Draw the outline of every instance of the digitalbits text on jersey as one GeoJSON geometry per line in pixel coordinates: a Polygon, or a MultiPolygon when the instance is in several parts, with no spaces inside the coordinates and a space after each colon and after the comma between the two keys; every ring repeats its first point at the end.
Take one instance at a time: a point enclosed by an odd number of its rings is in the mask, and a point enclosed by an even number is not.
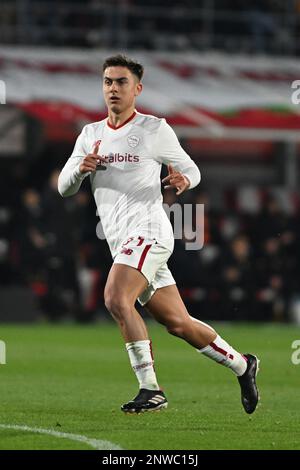
{"type": "Polygon", "coordinates": [[[138,155],[133,155],[129,153],[121,154],[119,152],[117,153],[109,153],[109,155],[101,155],[101,157],[105,159],[108,163],[124,163],[122,162],[136,163],[140,161],[140,156],[138,155]]]}

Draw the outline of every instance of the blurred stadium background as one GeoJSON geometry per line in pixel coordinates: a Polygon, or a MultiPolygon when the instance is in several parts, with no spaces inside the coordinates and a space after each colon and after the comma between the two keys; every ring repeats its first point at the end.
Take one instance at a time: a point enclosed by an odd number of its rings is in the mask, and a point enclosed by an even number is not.
{"type": "MultiPolygon", "coordinates": [[[[0,322],[45,320],[52,321],[76,320],[86,322],[108,317],[103,301],[103,290],[111,262],[107,244],[96,237],[97,215],[87,183],[76,196],[65,200],[59,196],[56,187],[58,173],[71,152],[76,138],[84,124],[104,118],[106,113],[101,94],[101,64],[104,58],[119,51],[139,59],[146,66],[145,89],[138,101],[139,111],[165,117],[174,128],[184,147],[199,166],[203,180],[198,188],[181,196],[179,202],[205,203],[205,248],[199,252],[185,251],[183,241],[178,240],[169,264],[189,310],[194,316],[209,320],[300,322],[300,195],[299,191],[300,125],[300,107],[292,103],[292,83],[300,77],[300,0],[260,0],[248,2],[243,0],[159,0],[62,1],[1,0],[0,16],[0,193],[0,322]]],[[[170,205],[178,198],[168,191],[164,200],[170,205]]]]}
{"type": "MultiPolygon", "coordinates": [[[[84,444],[53,437],[53,430],[108,440],[126,449],[299,449],[299,351],[295,350],[300,324],[300,193],[299,189],[300,131],[300,0],[61,0],[1,0],[0,13],[0,339],[7,344],[7,365],[1,368],[0,449],[62,449],[87,448],[84,444]],[[217,331],[240,351],[252,351],[260,357],[262,370],[257,380],[262,398],[257,414],[250,418],[241,410],[239,388],[228,371],[201,358],[186,344],[167,334],[159,324],[149,324],[158,375],[171,404],[167,412],[130,420],[118,412],[120,404],[133,395],[136,385],[119,332],[109,316],[104,306],[103,289],[112,260],[105,240],[97,239],[96,228],[99,220],[87,180],[75,197],[64,199],[57,193],[57,177],[84,124],[106,117],[101,87],[101,65],[104,57],[121,52],[140,60],[146,67],[145,88],[137,103],[139,111],[165,117],[203,173],[200,186],[178,198],[171,191],[164,194],[166,204],[203,203],[205,207],[205,248],[199,251],[185,251],[185,240],[178,240],[169,264],[189,311],[194,316],[217,324],[217,331]],[[37,428],[50,429],[52,436],[32,434],[37,428]],[[28,425],[26,433],[12,426],[28,425]]],[[[195,218],[192,229],[201,223],[195,218]]]]}

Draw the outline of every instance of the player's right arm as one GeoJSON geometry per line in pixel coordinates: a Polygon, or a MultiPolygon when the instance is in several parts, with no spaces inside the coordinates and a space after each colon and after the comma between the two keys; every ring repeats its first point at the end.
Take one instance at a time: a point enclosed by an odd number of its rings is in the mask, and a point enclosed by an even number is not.
{"type": "Polygon", "coordinates": [[[106,161],[97,154],[99,145],[96,145],[91,153],[87,152],[85,142],[85,127],[77,139],[73,152],[60,173],[58,180],[58,191],[63,197],[67,197],[77,193],[81,185],[84,178],[96,170],[97,166],[101,161],[106,161]]]}

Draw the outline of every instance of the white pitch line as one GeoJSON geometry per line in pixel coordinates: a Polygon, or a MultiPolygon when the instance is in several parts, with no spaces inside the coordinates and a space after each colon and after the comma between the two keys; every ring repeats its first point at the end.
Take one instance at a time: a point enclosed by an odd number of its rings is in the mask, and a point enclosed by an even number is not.
{"type": "Polygon", "coordinates": [[[104,440],[100,440],[89,438],[85,436],[76,434],[60,432],[49,429],[45,429],[33,427],[31,427],[24,425],[12,425],[0,424],[0,428],[5,429],[10,429],[30,432],[49,435],[59,438],[64,438],[69,439],[74,441],[78,441],[86,444],[97,450],[122,450],[121,447],[109,441],[104,440]]]}

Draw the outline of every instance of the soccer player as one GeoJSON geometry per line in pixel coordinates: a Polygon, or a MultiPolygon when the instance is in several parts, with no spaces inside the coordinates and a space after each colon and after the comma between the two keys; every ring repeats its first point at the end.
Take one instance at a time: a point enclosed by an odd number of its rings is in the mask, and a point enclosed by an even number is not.
{"type": "Polygon", "coordinates": [[[103,65],[103,92],[109,118],[85,126],[77,140],[72,154],[61,171],[58,182],[58,190],[63,197],[70,196],[77,192],[84,178],[89,175],[92,189],[104,232],[111,251],[113,262],[105,288],[105,305],[119,326],[126,345],[130,362],[139,383],[139,391],[136,397],[123,405],[122,411],[132,413],[157,410],[167,407],[167,398],[157,382],[151,345],[145,323],[134,306],[137,299],[157,321],[164,325],[169,333],[185,340],[200,353],[232,370],[240,383],[242,404],[247,413],[253,413],[258,403],[258,392],[256,383],[259,361],[254,355],[239,353],[206,324],[191,317],[186,309],[167,264],[168,259],[173,251],[174,237],[171,225],[162,205],[160,173],[162,164],[168,165],[168,176],[162,180],[169,188],[174,188],[177,195],[198,185],[200,181],[200,171],[180,145],[174,132],[164,119],[139,113],[135,109],[135,101],[142,91],[143,66],[123,55],[117,55],[106,59],[103,65]]]}

